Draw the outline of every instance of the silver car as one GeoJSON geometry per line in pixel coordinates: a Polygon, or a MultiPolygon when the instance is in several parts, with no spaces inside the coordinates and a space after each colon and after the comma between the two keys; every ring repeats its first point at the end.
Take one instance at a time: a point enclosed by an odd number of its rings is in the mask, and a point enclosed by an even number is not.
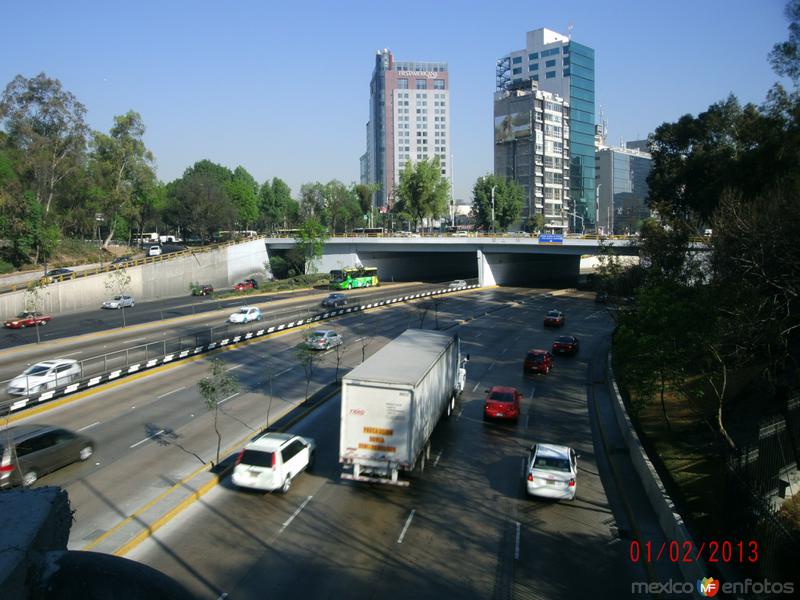
{"type": "Polygon", "coordinates": [[[107,309],[118,309],[131,307],[135,307],[135,300],[131,295],[117,295],[110,299],[106,300],[102,303],[102,308],[107,309]]]}
{"type": "Polygon", "coordinates": [[[8,386],[7,391],[10,395],[28,395],[66,385],[80,378],[81,368],[78,362],[73,359],[55,359],[39,362],[29,367],[22,373],[12,379],[8,386]]]}
{"type": "Polygon", "coordinates": [[[343,341],[342,337],[336,332],[332,330],[319,330],[313,332],[306,340],[306,347],[315,350],[326,350],[341,345],[343,341]]]}

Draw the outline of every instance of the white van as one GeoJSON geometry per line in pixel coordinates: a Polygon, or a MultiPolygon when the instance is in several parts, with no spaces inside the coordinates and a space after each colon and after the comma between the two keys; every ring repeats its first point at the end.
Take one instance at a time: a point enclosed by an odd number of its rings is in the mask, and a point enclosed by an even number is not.
{"type": "Polygon", "coordinates": [[[238,486],[268,491],[281,490],[284,494],[289,490],[292,480],[304,470],[313,468],[315,454],[315,440],[290,434],[270,432],[260,435],[247,444],[237,457],[232,477],[233,483],[238,486]]]}

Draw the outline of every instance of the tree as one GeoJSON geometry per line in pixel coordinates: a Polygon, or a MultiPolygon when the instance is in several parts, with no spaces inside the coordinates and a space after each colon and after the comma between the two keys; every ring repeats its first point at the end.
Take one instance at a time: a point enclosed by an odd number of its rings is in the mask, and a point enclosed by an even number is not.
{"type": "MultiPolygon", "coordinates": [[[[109,272],[104,283],[106,289],[114,296],[122,296],[127,294],[131,281],[131,277],[124,268],[118,269],[109,272]]],[[[120,302],[120,309],[122,312],[123,322],[123,326],[126,326],[125,305],[121,300],[120,302]]]]}
{"type": "Polygon", "coordinates": [[[273,178],[271,182],[268,180],[262,185],[259,194],[259,214],[260,222],[264,228],[269,230],[282,227],[286,229],[290,214],[290,204],[294,202],[291,197],[291,191],[287,184],[278,178],[273,178]]]}
{"type": "Polygon", "coordinates": [[[791,78],[796,84],[800,76],[800,0],[789,0],[786,5],[785,10],[786,17],[789,21],[789,40],[774,45],[769,57],[769,61],[777,74],[791,78]]]}
{"type": "Polygon", "coordinates": [[[154,162],[153,155],[146,147],[142,139],[145,129],[140,115],[134,111],[130,111],[124,115],[114,117],[114,124],[108,135],[98,132],[94,133],[91,167],[99,190],[99,205],[108,225],[108,231],[102,247],[106,248],[116,232],[119,221],[133,219],[137,213],[137,196],[143,195],[155,183],[154,162]]]}
{"type": "Polygon", "coordinates": [[[250,229],[251,225],[254,224],[259,215],[259,187],[256,181],[244,167],[238,166],[234,171],[231,179],[227,187],[228,194],[235,208],[238,222],[240,226],[239,229],[250,229]]]}
{"type": "Polygon", "coordinates": [[[220,180],[220,171],[207,161],[202,161],[185,172],[181,179],[176,180],[167,186],[167,221],[189,234],[195,235],[206,241],[222,228],[233,230],[236,218],[236,210],[226,190],[226,182],[220,180]]]}
{"type": "Polygon", "coordinates": [[[476,226],[489,231],[499,227],[502,231],[506,231],[510,225],[516,222],[520,215],[523,203],[523,190],[519,185],[512,181],[492,175],[478,177],[473,189],[473,203],[472,212],[476,220],[476,226]],[[494,210],[495,222],[492,224],[492,188],[494,188],[494,210]]]}
{"type": "MultiPolygon", "coordinates": [[[[66,176],[83,165],[88,128],[85,122],[86,109],[71,93],[63,90],[60,81],[48,78],[43,72],[36,77],[27,79],[19,75],[6,87],[0,102],[0,120],[8,133],[8,144],[19,152],[20,162],[26,178],[30,183],[35,202],[41,207],[41,220],[35,227],[44,232],[50,225],[50,210],[60,185],[66,176]]],[[[38,263],[41,240],[34,237],[34,262],[38,263]]]]}
{"type": "MultiPolygon", "coordinates": [[[[41,311],[44,298],[50,294],[45,283],[39,283],[26,288],[24,298],[24,306],[26,311],[37,313],[41,311]]],[[[39,344],[41,340],[40,339],[39,326],[35,326],[37,340],[37,344],[39,344]]]]}
{"type": "Polygon", "coordinates": [[[448,180],[442,176],[440,162],[437,156],[429,161],[425,160],[417,162],[408,161],[400,174],[399,183],[395,191],[397,212],[408,214],[416,227],[423,219],[430,218],[436,219],[447,213],[450,186],[448,180]]]}
{"type": "Polygon", "coordinates": [[[353,189],[347,187],[341,182],[337,180],[333,180],[324,185],[323,194],[325,209],[325,213],[329,219],[326,224],[328,224],[332,233],[347,229],[347,225],[358,219],[362,216],[359,206],[357,197],[353,189]]]}
{"type": "Polygon", "coordinates": [[[313,265],[314,261],[322,256],[325,242],[328,237],[327,231],[316,218],[311,217],[306,219],[300,228],[295,241],[298,252],[302,257],[306,266],[313,265]]]}
{"type": "Polygon", "coordinates": [[[215,464],[220,464],[220,452],[222,437],[218,427],[218,419],[219,407],[222,402],[237,392],[239,385],[236,377],[226,370],[224,361],[218,358],[211,360],[210,371],[210,376],[202,379],[198,385],[200,393],[206,403],[207,409],[213,411],[213,425],[217,438],[216,459],[215,464]]]}
{"type": "Polygon", "coordinates": [[[324,185],[318,182],[302,184],[300,191],[299,209],[301,218],[306,219],[310,217],[316,218],[320,223],[324,223],[328,221],[328,216],[326,213],[325,192],[324,185]]]}
{"type": "Polygon", "coordinates": [[[356,184],[354,190],[358,198],[360,210],[364,214],[370,213],[373,207],[373,195],[380,189],[380,185],[376,183],[372,184],[356,184]]]}
{"type": "Polygon", "coordinates": [[[295,357],[303,368],[306,380],[305,393],[305,400],[307,401],[309,397],[309,392],[310,382],[313,378],[316,356],[316,352],[305,345],[305,343],[302,343],[295,348],[295,357]]]}

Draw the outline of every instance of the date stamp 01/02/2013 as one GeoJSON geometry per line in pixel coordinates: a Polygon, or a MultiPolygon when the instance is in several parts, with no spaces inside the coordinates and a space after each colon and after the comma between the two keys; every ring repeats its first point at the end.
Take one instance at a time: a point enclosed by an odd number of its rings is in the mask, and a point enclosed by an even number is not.
{"type": "Polygon", "coordinates": [[[674,540],[659,542],[632,540],[629,545],[629,559],[635,563],[656,563],[660,561],[667,561],[673,563],[691,563],[703,561],[710,563],[741,564],[755,564],[759,559],[759,544],[754,540],[714,540],[697,544],[691,541],[678,542],[674,540]]]}

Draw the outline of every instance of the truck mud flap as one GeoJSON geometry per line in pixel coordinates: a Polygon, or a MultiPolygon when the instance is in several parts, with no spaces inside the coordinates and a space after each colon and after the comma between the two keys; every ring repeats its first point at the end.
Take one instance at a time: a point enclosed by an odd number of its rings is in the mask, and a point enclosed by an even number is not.
{"type": "Polygon", "coordinates": [[[351,473],[341,473],[341,479],[354,481],[358,481],[372,483],[377,483],[387,485],[391,485],[399,487],[410,487],[410,482],[398,479],[398,480],[394,482],[389,478],[364,476],[365,475],[356,476],[351,473]]]}

